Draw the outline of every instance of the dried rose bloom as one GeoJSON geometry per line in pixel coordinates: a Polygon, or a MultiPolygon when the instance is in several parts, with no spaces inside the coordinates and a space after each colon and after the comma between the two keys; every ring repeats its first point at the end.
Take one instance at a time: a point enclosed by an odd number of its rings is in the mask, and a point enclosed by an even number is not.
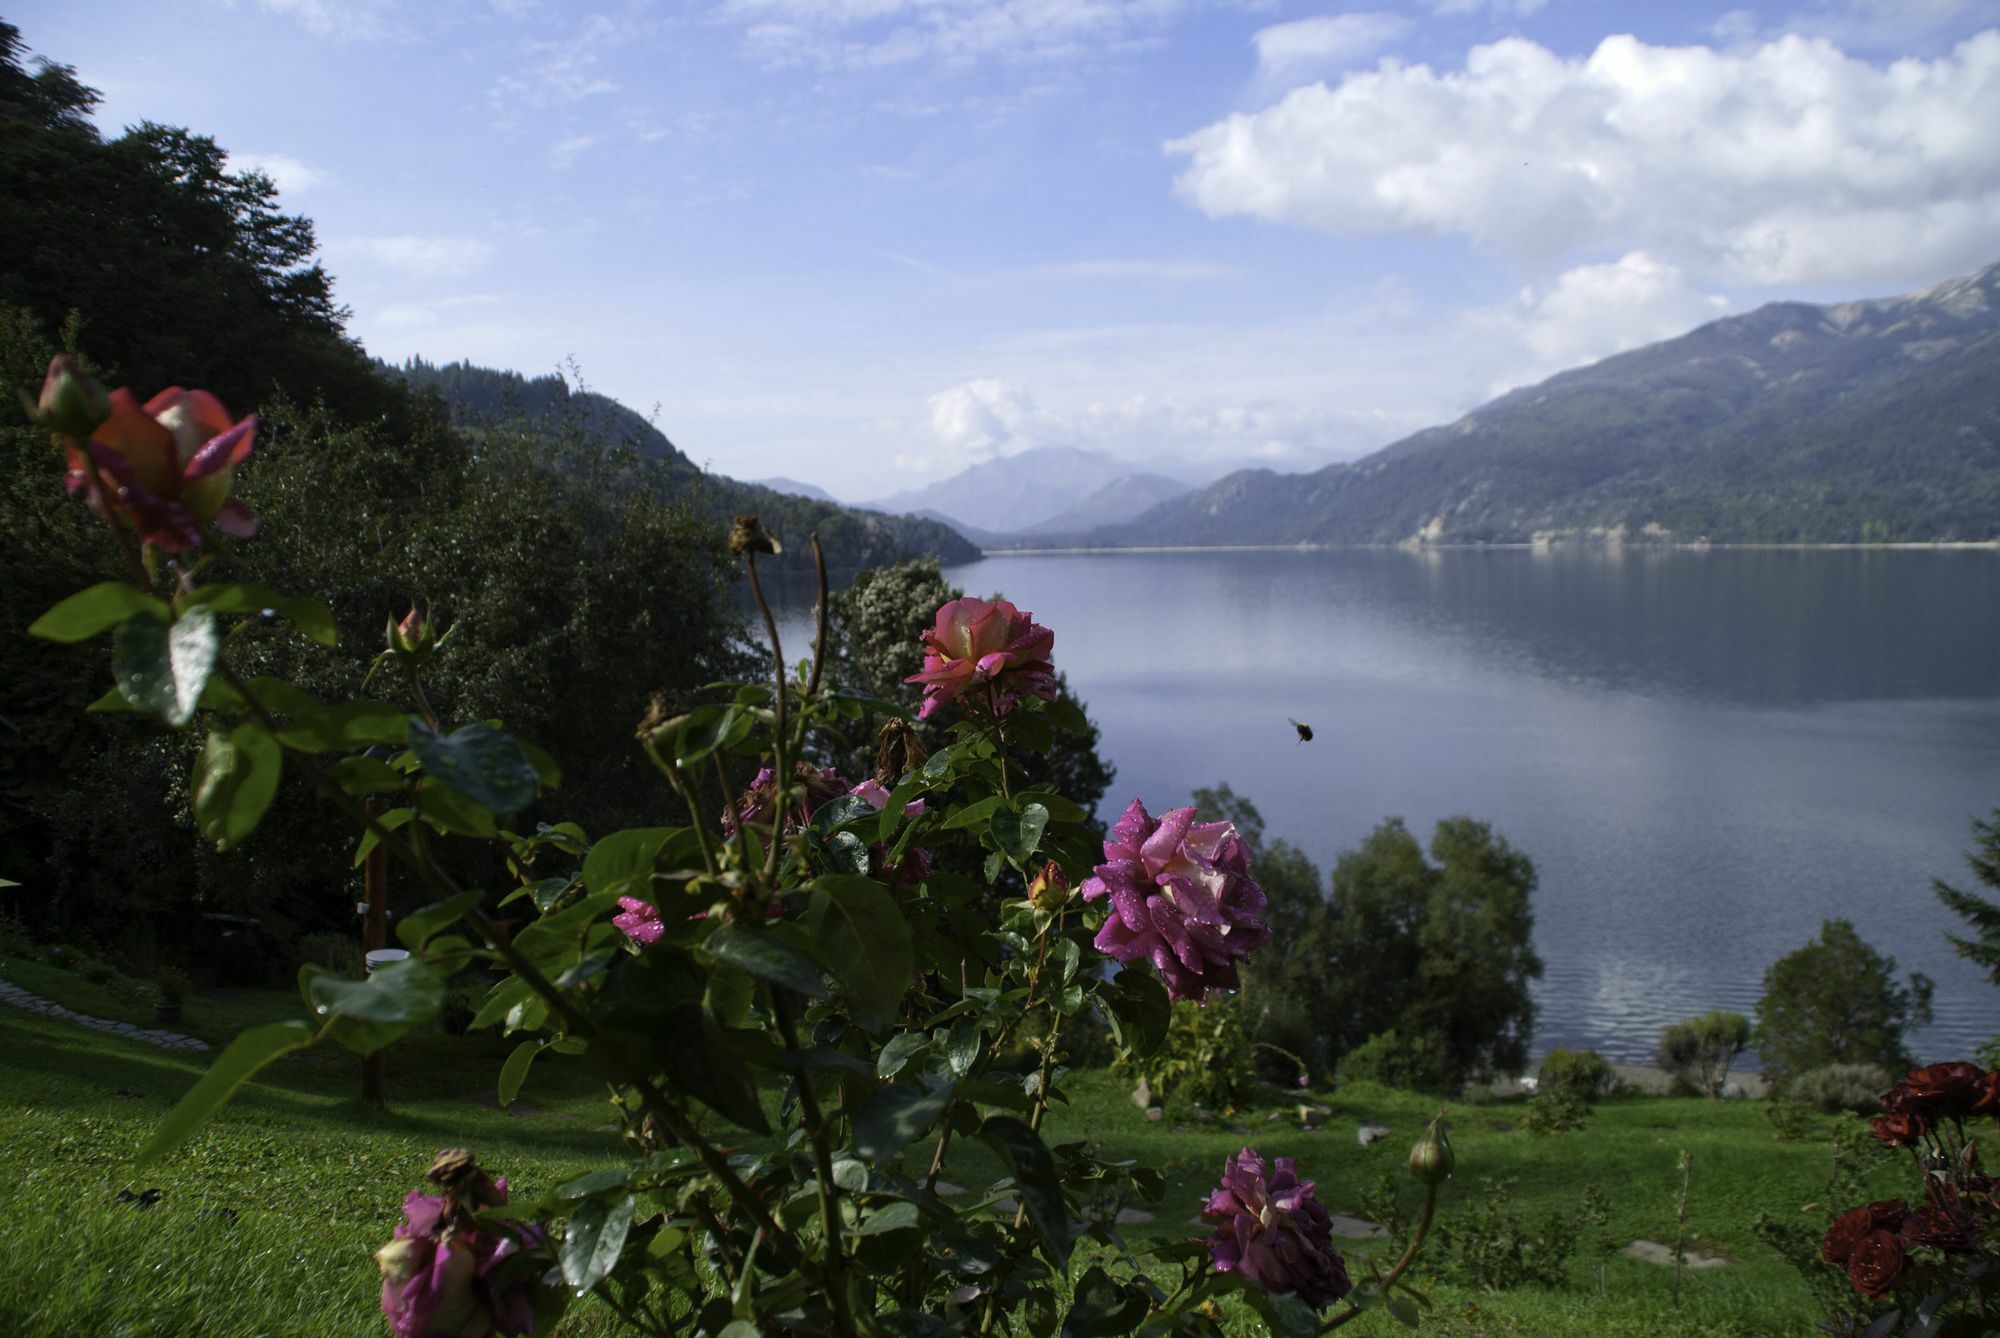
{"type": "Polygon", "coordinates": [[[1246,1148],[1226,1163],[1221,1183],[1210,1196],[1201,1217],[1217,1228],[1207,1241],[1218,1272],[1237,1272],[1267,1293],[1292,1294],[1317,1311],[1333,1303],[1352,1290],[1342,1257],[1333,1249],[1330,1217],[1314,1195],[1315,1182],[1299,1180],[1292,1158],[1277,1157],[1269,1170],[1254,1149],[1246,1148]]]}
{"type": "MultiPolygon", "coordinates": [[[[801,761],[794,766],[795,785],[803,790],[803,795],[795,794],[786,825],[788,829],[807,826],[813,812],[827,801],[849,792],[849,784],[833,767],[814,768],[801,761]]],[[[753,828],[768,828],[772,821],[776,787],[774,770],[767,766],[759,769],[749,786],[739,798],[734,812],[725,810],[721,819],[725,832],[733,835],[741,824],[746,823],[753,828]]]]}
{"type": "Polygon", "coordinates": [[[919,637],[926,653],[923,668],[903,681],[923,685],[924,700],[918,714],[924,720],[944,704],[963,698],[968,709],[1006,714],[1024,694],[1054,700],[1057,686],[1049,659],[1054,634],[1007,600],[986,601],[967,597],[948,602],[937,611],[934,626],[919,637]]]}
{"type": "Polygon", "coordinates": [[[455,1174],[440,1178],[435,1167],[431,1178],[446,1191],[439,1196],[413,1190],[404,1201],[404,1223],[396,1227],[393,1240],[374,1253],[382,1278],[381,1308],[397,1338],[457,1338],[468,1336],[532,1334],[536,1319],[533,1291],[537,1269],[506,1266],[521,1254],[547,1245],[547,1233],[535,1224],[483,1221],[474,1216],[479,1208],[503,1205],[507,1199],[507,1180],[489,1178],[472,1163],[468,1153],[441,1153],[439,1165],[456,1156],[455,1174]]]}
{"type": "Polygon", "coordinates": [[[1096,948],[1124,964],[1152,961],[1175,999],[1203,999],[1209,990],[1238,987],[1237,961],[1270,941],[1271,931],[1262,919],[1267,903],[1260,886],[1250,878],[1248,848],[1230,822],[1196,824],[1194,807],[1174,808],[1156,821],[1136,798],[1113,828],[1104,846],[1105,861],[1079,889],[1085,899],[1111,898],[1112,911],[1094,940],[1096,948]]]}

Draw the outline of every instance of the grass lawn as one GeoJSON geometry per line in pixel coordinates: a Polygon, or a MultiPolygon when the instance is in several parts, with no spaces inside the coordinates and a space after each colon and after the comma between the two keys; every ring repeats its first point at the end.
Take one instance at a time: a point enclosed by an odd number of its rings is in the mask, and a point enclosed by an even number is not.
{"type": "MultiPolygon", "coordinates": [[[[8,1221],[9,1267],[0,1273],[0,1334],[382,1334],[371,1251],[389,1237],[401,1201],[441,1146],[465,1145],[524,1189],[539,1190],[623,1155],[602,1090],[545,1055],[512,1113],[495,1108],[491,1083],[510,1045],[493,1037],[414,1036],[388,1051],[389,1110],[376,1112],[358,1101],[358,1060],[332,1048],[281,1060],[181,1152],[133,1182],[122,1163],[207,1063],[12,1008],[0,1007],[0,1220],[8,1221]],[[163,1197],[146,1209],[113,1201],[120,1189],[158,1188],[163,1197]]],[[[1517,1181],[1516,1213],[1527,1222],[1577,1211],[1592,1184],[1611,1200],[1610,1243],[1674,1239],[1680,1150],[1694,1154],[1689,1244],[1731,1258],[1730,1267],[1687,1273],[1681,1309],[1674,1311],[1672,1269],[1611,1256],[1599,1292],[1598,1251],[1579,1248],[1567,1286],[1482,1293],[1443,1284],[1425,1286],[1436,1305],[1426,1331],[1465,1334],[1809,1334],[1815,1314],[1800,1278],[1749,1229],[1760,1209],[1784,1216],[1825,1199],[1829,1142],[1778,1142],[1757,1103],[1631,1097],[1602,1104],[1584,1130],[1550,1138],[1523,1133],[1518,1104],[1456,1107],[1453,1138],[1460,1169],[1442,1199],[1449,1215],[1490,1176],[1517,1181]]],[[[1268,1155],[1295,1155],[1332,1210],[1352,1212],[1385,1169],[1399,1173],[1408,1205],[1418,1201],[1402,1162],[1435,1100],[1360,1086],[1317,1099],[1335,1112],[1315,1133],[1255,1110],[1209,1125],[1176,1114],[1148,1123],[1109,1074],[1074,1079],[1075,1103],[1050,1114],[1050,1141],[1091,1137],[1113,1156],[1138,1158],[1165,1169],[1170,1187],[1153,1220],[1124,1228],[1134,1249],[1197,1232],[1194,1219],[1227,1154],[1249,1143],[1268,1155]],[[1363,1150],[1354,1136],[1362,1118],[1391,1126],[1392,1137],[1363,1150]]],[[[244,1024],[297,1014],[297,1000],[276,991],[216,991],[193,997],[180,1030],[222,1043],[244,1024]]],[[[81,1011],[149,1023],[149,1008],[120,1010],[101,989],[58,969],[9,959],[0,976],[81,1011]]],[[[977,1147],[952,1160],[945,1178],[977,1188],[1000,1172],[977,1147]]],[[[574,1308],[560,1331],[571,1336],[617,1332],[610,1313],[589,1302],[574,1308]]],[[[1347,1333],[1403,1332],[1391,1320],[1369,1316],[1347,1333]]],[[[1902,1191],[1885,1170],[1877,1197],[1902,1191]]]]}

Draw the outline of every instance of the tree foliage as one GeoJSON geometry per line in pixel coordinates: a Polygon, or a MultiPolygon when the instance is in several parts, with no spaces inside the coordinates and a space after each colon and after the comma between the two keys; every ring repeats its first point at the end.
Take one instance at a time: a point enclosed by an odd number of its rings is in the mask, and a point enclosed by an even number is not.
{"type": "Polygon", "coordinates": [[[1701,1016],[1672,1023],[1663,1029],[1658,1045],[1658,1065],[1680,1083],[1707,1097],[1719,1097],[1734,1060],[1750,1045],[1751,1023],[1740,1013],[1713,1010],[1701,1016]]]}
{"type": "MultiPolygon", "coordinates": [[[[1933,890],[1943,904],[1966,923],[1971,936],[1946,935],[1958,953],[1986,970],[1992,983],[2000,984],[2000,905],[1973,891],[1960,890],[1941,879],[1933,879],[1933,890]]],[[[1973,820],[1976,848],[1965,857],[1977,883],[2000,892],[2000,809],[1985,820],[1973,820]]]]}
{"type": "Polygon", "coordinates": [[[1754,1036],[1756,1047],[1769,1073],[1781,1086],[1788,1077],[1831,1064],[1875,1064],[1897,1073],[1909,1067],[1912,1060],[1904,1042],[1907,1030],[1931,1021],[1932,981],[1922,973],[1911,973],[1905,986],[1896,980],[1896,962],[1861,940],[1851,922],[1843,919],[1826,920],[1818,937],[1775,962],[1765,971],[1754,1036]]]}

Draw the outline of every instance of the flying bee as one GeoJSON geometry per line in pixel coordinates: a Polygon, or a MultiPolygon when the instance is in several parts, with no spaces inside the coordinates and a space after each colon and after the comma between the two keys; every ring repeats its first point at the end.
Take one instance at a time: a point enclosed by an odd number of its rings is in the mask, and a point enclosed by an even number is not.
{"type": "Polygon", "coordinates": [[[1300,743],[1312,741],[1314,734],[1312,727],[1294,718],[1287,718],[1296,731],[1300,743]]]}

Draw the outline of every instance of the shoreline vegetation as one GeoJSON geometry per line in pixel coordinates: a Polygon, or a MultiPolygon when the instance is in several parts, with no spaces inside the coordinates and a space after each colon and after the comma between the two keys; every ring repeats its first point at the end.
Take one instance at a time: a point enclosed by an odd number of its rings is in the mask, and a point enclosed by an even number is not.
{"type": "Polygon", "coordinates": [[[1183,545],[1106,545],[1053,547],[981,548],[980,557],[1110,555],[1129,553],[1382,551],[1478,551],[1501,550],[1550,551],[1625,550],[1664,551],[1754,550],[1795,551],[1881,550],[1888,551],[1981,550],[2000,552],[2000,540],[1971,540],[1783,543],[1699,542],[1674,543],[1657,541],[1610,542],[1599,540],[1565,540],[1549,542],[1434,543],[1343,543],[1303,542],[1283,544],[1183,545]]]}

